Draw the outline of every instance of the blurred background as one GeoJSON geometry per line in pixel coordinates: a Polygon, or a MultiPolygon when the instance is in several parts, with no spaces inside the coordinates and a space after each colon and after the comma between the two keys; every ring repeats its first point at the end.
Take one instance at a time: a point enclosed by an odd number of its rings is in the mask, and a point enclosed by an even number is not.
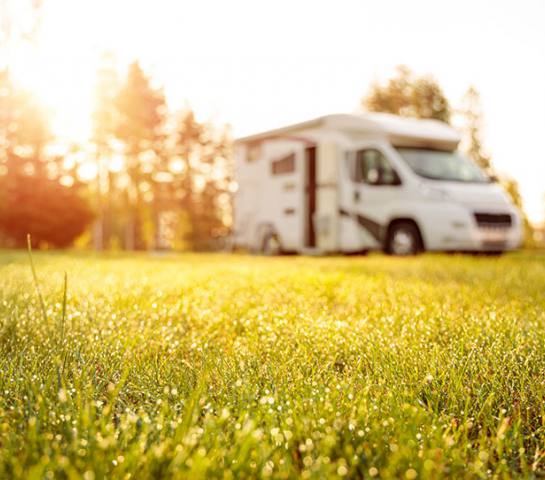
{"type": "Polygon", "coordinates": [[[164,0],[146,1],[0,0],[0,247],[24,247],[29,232],[35,247],[144,250],[213,250],[225,247],[233,219],[232,197],[237,187],[233,176],[232,143],[235,137],[336,112],[380,111],[421,118],[435,118],[453,125],[463,134],[462,149],[485,170],[499,180],[525,215],[526,247],[538,247],[545,242],[545,157],[541,140],[545,129],[545,3],[539,0],[509,1],[340,1],[175,2],[164,0]]]}

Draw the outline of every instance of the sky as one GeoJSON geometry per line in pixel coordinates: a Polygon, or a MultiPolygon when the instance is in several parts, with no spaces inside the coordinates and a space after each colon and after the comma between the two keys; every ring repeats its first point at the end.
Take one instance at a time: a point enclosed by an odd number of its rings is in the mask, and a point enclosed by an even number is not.
{"type": "Polygon", "coordinates": [[[533,221],[545,220],[545,0],[492,1],[482,0],[290,0],[192,0],[44,0],[39,32],[36,42],[10,51],[13,70],[53,111],[56,133],[71,138],[84,138],[89,131],[93,84],[102,53],[113,52],[121,68],[137,58],[158,85],[163,85],[172,108],[190,105],[200,118],[231,124],[235,137],[332,113],[356,111],[372,80],[386,80],[403,63],[419,74],[433,74],[455,107],[470,84],[475,86],[481,95],[485,119],[484,141],[498,171],[513,176],[520,184],[526,210],[533,221]]]}

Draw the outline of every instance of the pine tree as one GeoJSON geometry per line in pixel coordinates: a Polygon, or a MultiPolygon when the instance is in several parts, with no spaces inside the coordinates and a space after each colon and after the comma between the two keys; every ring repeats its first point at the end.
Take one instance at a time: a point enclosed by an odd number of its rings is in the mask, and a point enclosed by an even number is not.
{"type": "Polygon", "coordinates": [[[94,93],[95,108],[92,117],[93,122],[92,141],[95,147],[96,160],[98,172],[94,188],[97,216],[93,230],[93,241],[95,249],[100,250],[104,248],[108,248],[111,244],[115,229],[114,222],[116,217],[114,213],[116,173],[111,168],[111,160],[117,155],[115,136],[117,121],[117,114],[115,106],[115,100],[120,87],[114,56],[106,52],[102,57],[100,66],[98,71],[94,93]]]}
{"type": "Polygon", "coordinates": [[[175,176],[173,187],[175,197],[178,198],[188,224],[184,238],[194,250],[209,250],[217,247],[219,240],[227,234],[231,206],[230,189],[232,182],[232,142],[226,130],[218,131],[210,124],[198,122],[192,110],[187,110],[181,119],[175,133],[175,158],[180,158],[184,165],[181,173],[175,176]]]}
{"type": "Polygon", "coordinates": [[[470,86],[462,99],[462,104],[461,113],[465,120],[465,137],[464,141],[465,145],[464,149],[470,158],[488,174],[493,176],[494,172],[490,156],[484,152],[482,138],[483,120],[482,109],[480,100],[480,96],[475,87],[470,86]]]}
{"type": "Polygon", "coordinates": [[[130,250],[145,248],[145,243],[143,228],[145,209],[145,200],[142,194],[145,189],[149,187],[149,180],[154,169],[154,164],[157,159],[157,152],[163,139],[162,129],[166,112],[166,102],[162,91],[152,87],[149,79],[144,73],[139,64],[136,62],[130,65],[127,77],[115,100],[117,114],[116,137],[125,144],[126,170],[129,181],[126,190],[126,207],[128,214],[125,239],[125,247],[130,250]]]}

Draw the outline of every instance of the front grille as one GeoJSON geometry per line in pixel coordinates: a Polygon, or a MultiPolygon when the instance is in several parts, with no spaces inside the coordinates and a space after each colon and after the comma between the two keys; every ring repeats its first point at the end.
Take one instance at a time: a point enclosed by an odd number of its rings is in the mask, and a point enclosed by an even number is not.
{"type": "Polygon", "coordinates": [[[494,227],[507,228],[512,225],[512,218],[510,214],[500,213],[489,213],[475,212],[474,216],[479,227],[494,227]]]}

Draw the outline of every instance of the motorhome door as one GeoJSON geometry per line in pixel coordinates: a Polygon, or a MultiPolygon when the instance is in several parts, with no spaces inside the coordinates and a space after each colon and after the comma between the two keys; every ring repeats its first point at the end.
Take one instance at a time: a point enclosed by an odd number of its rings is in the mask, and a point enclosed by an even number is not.
{"type": "Polygon", "coordinates": [[[340,213],[345,219],[342,224],[347,232],[352,232],[347,235],[342,234],[345,238],[343,243],[362,249],[381,247],[392,204],[399,195],[401,182],[399,177],[383,148],[375,143],[364,143],[346,152],[345,178],[344,187],[341,192],[340,213]],[[353,233],[357,230],[357,234],[353,233]]]}
{"type": "Polygon", "coordinates": [[[305,149],[305,207],[304,230],[305,248],[316,248],[316,230],[314,221],[317,207],[317,183],[316,146],[310,146],[305,149]]]}
{"type": "Polygon", "coordinates": [[[311,221],[312,211],[316,208],[315,185],[312,181],[315,176],[315,163],[306,143],[299,140],[287,139],[275,139],[265,145],[265,156],[269,163],[266,167],[270,173],[266,182],[261,185],[262,191],[262,197],[269,199],[262,204],[260,211],[260,224],[271,225],[279,236],[283,248],[288,251],[298,251],[315,241],[315,236],[311,221]]]}

